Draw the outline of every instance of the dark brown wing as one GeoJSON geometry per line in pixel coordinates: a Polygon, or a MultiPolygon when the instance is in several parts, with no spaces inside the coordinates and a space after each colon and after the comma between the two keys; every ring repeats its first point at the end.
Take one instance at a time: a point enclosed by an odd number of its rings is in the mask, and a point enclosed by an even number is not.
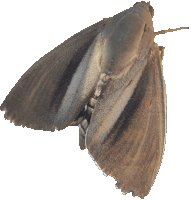
{"type": "Polygon", "coordinates": [[[112,82],[107,86],[103,90],[94,111],[87,134],[86,143],[88,150],[99,166],[106,174],[114,177],[117,181],[117,186],[121,188],[122,192],[127,193],[132,191],[134,196],[138,196],[142,198],[148,194],[158,172],[163,154],[164,150],[165,137],[166,109],[166,105],[165,86],[162,73],[161,57],[160,56],[158,45],[154,43],[152,47],[148,58],[148,62],[141,75],[137,84],[136,85],[135,77],[124,90],[123,92],[119,93],[117,101],[113,102],[113,105],[109,107],[107,113],[99,108],[103,105],[107,107],[107,105],[111,105],[112,98],[117,91],[114,84],[116,81],[112,82]],[[127,102],[125,106],[123,102],[127,102]]]}

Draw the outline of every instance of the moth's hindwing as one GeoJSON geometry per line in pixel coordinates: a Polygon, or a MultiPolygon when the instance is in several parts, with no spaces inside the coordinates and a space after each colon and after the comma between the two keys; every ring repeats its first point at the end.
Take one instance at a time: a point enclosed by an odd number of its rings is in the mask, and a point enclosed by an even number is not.
{"type": "Polygon", "coordinates": [[[154,43],[153,44],[147,58],[147,64],[140,72],[141,74],[139,80],[135,81],[136,77],[119,93],[114,84],[118,81],[111,80],[102,91],[94,110],[87,133],[86,139],[86,143],[88,150],[99,166],[106,174],[114,177],[117,181],[117,186],[125,193],[132,191],[134,196],[138,196],[142,198],[148,194],[158,172],[161,162],[164,150],[166,114],[166,107],[165,86],[162,71],[161,59],[158,45],[154,43]],[[118,99],[113,98],[117,93],[118,99]]]}

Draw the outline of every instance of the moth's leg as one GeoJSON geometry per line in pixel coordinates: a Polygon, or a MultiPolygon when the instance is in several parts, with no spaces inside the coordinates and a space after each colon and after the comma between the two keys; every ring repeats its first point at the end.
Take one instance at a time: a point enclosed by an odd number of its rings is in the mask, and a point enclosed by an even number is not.
{"type": "Polygon", "coordinates": [[[97,98],[98,98],[101,92],[102,86],[107,82],[108,78],[106,74],[104,73],[103,72],[100,76],[100,79],[97,84],[95,92],[93,96],[88,103],[84,108],[83,110],[78,116],[73,123],[69,124],[71,125],[75,125],[78,124],[79,128],[79,145],[81,150],[82,150],[86,149],[85,140],[86,132],[88,128],[90,122],[91,116],[93,112],[95,106],[97,102],[97,98]],[[79,125],[78,123],[79,121],[79,125]]]}
{"type": "Polygon", "coordinates": [[[80,126],[79,129],[79,145],[81,150],[82,150],[86,149],[85,144],[85,135],[84,131],[80,126]]]}
{"type": "Polygon", "coordinates": [[[104,73],[101,73],[100,78],[99,76],[99,81],[98,81],[94,95],[95,96],[91,99],[95,99],[95,102],[96,100],[99,96],[101,93],[101,91],[104,84],[105,86],[105,83],[109,80],[109,76],[104,73]]]}
{"type": "Polygon", "coordinates": [[[84,119],[87,108],[87,107],[86,105],[76,118],[69,126],[78,126],[81,122],[82,124],[82,122],[84,119]]]}
{"type": "Polygon", "coordinates": [[[86,131],[88,127],[88,125],[89,125],[87,120],[85,118],[82,123],[78,125],[79,127],[79,145],[81,150],[82,150],[86,149],[85,144],[85,139],[86,131]]]}
{"type": "Polygon", "coordinates": [[[86,131],[87,131],[94,108],[97,102],[97,99],[101,92],[102,87],[106,82],[108,79],[107,75],[104,73],[103,72],[100,76],[100,79],[97,84],[95,92],[93,96],[85,107],[82,115],[84,119],[78,126],[79,126],[79,145],[81,150],[82,150],[86,149],[85,142],[86,131]]]}
{"type": "Polygon", "coordinates": [[[88,109],[87,107],[88,113],[91,117],[91,115],[95,106],[97,102],[98,101],[94,98],[91,98],[88,104],[88,109]],[[91,112],[91,113],[90,114],[90,112],[91,112]]]}
{"type": "Polygon", "coordinates": [[[87,131],[90,121],[92,113],[93,113],[94,107],[97,102],[98,101],[94,98],[91,98],[88,104],[85,106],[83,116],[83,122],[82,120],[78,126],[79,126],[79,145],[81,150],[82,150],[86,149],[85,142],[86,131],[87,131]]]}

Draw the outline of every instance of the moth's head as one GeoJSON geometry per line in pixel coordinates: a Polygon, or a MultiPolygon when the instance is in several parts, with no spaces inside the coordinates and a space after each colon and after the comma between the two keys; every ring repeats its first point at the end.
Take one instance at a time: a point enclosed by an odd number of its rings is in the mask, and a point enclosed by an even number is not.
{"type": "Polygon", "coordinates": [[[150,1],[146,3],[145,1],[140,1],[142,2],[138,2],[134,4],[134,6],[138,6],[145,9],[148,13],[149,11],[152,18],[154,15],[154,10],[152,6],[150,5],[150,1]]]}

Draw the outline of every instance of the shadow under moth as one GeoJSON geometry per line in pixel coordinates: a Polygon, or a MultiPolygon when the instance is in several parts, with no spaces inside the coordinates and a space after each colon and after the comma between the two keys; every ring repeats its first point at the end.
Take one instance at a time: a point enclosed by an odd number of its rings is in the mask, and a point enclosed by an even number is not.
{"type": "Polygon", "coordinates": [[[159,34],[187,28],[185,27],[164,31],[154,32],[152,18],[154,14],[154,10],[150,4],[143,1],[134,4],[134,6],[110,18],[105,19],[87,28],[76,34],[61,44],[38,60],[21,78],[6,97],[0,108],[5,113],[4,117],[12,121],[16,126],[21,125],[32,129],[48,131],[61,130],[69,126],[79,126],[79,142],[81,150],[87,148],[90,154],[99,167],[105,174],[114,177],[117,182],[117,186],[124,194],[132,192],[133,196],[137,196],[144,198],[149,192],[153,184],[160,167],[164,150],[166,127],[166,97],[165,86],[162,69],[162,60],[164,47],[159,47],[154,41],[154,37],[159,34]]]}

